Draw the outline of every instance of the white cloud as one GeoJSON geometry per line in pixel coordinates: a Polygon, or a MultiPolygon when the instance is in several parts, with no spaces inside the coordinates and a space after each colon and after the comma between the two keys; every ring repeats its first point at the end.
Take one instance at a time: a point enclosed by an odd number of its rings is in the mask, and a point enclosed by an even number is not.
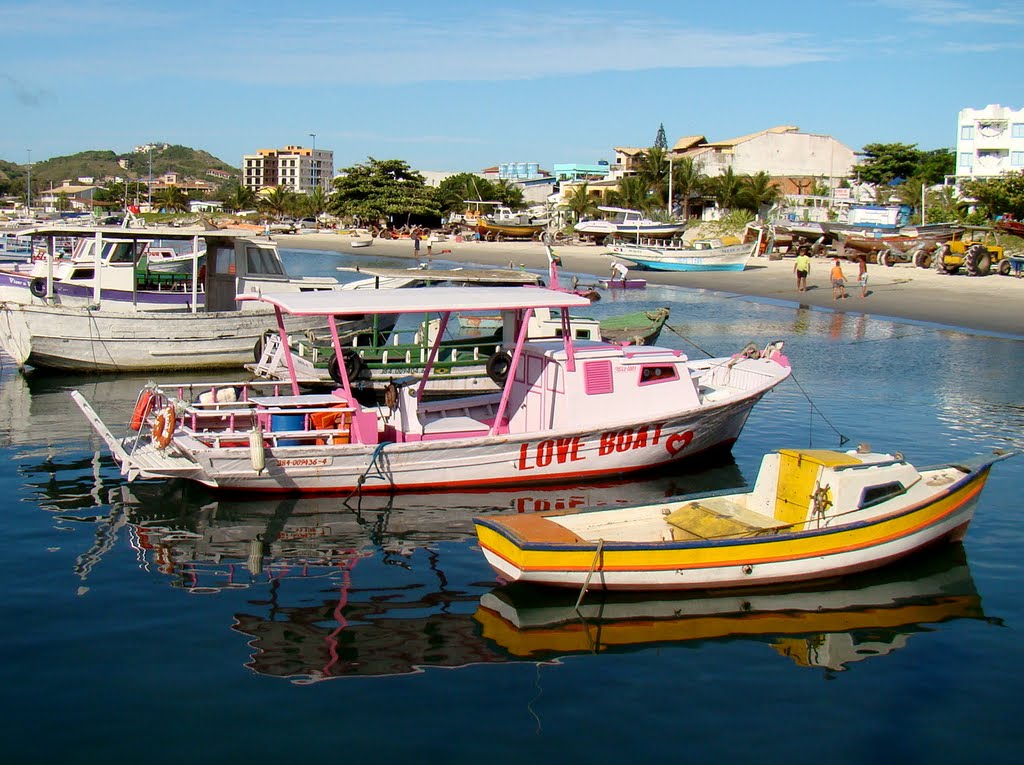
{"type": "Polygon", "coordinates": [[[1017,4],[1009,4],[975,3],[956,0],[878,0],[879,4],[905,12],[910,22],[943,26],[980,24],[1001,25],[1018,25],[1024,22],[1024,14],[1017,4]]]}

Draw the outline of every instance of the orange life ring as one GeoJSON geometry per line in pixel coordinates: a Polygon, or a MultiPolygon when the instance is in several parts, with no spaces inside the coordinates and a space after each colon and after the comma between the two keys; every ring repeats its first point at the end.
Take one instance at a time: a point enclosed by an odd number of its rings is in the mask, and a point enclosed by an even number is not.
{"type": "Polygon", "coordinates": [[[143,391],[138,400],[132,415],[129,426],[132,431],[139,431],[142,425],[155,403],[153,399],[154,395],[152,391],[147,389],[143,391]]]}
{"type": "Polygon", "coordinates": [[[165,449],[172,439],[176,425],[176,418],[175,411],[173,406],[169,406],[157,414],[153,422],[151,435],[154,445],[159,449],[165,449]]]}

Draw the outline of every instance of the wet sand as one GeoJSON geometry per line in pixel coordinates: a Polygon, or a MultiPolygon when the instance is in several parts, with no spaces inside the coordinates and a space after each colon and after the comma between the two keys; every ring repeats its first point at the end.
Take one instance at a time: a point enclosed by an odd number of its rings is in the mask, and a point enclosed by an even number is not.
{"type": "MultiPolygon", "coordinates": [[[[744,272],[676,272],[630,271],[630,275],[655,283],[757,297],[840,311],[920,321],[983,332],[1004,334],[1024,339],[1024,280],[995,274],[984,277],[948,275],[902,263],[890,268],[868,264],[868,295],[864,299],[856,282],[857,265],[843,260],[848,299],[834,301],[829,274],[833,262],[825,258],[813,259],[805,293],[797,292],[792,258],[774,261],[753,257],[744,272]]],[[[448,239],[434,244],[432,258],[493,267],[524,266],[531,269],[546,269],[547,263],[544,246],[530,242],[457,242],[448,239]]],[[[332,233],[274,236],[281,247],[337,251],[360,255],[401,257],[416,260],[411,240],[375,240],[370,248],[352,249],[350,236],[332,233]]],[[[613,259],[601,246],[557,246],[564,271],[593,275],[595,279],[608,277],[613,259]]],[[[427,260],[426,245],[421,242],[419,260],[427,260]]]]}

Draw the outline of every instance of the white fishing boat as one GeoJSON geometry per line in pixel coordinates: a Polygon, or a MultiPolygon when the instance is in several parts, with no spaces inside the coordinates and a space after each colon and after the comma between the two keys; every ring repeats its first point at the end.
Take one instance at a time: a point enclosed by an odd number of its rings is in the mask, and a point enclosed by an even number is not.
{"type": "MultiPolygon", "coordinates": [[[[272,306],[238,302],[235,295],[263,292],[341,290],[373,285],[372,279],[344,285],[332,278],[289,276],[273,241],[252,239],[249,231],[168,229],[76,228],[61,226],[33,231],[35,236],[48,238],[47,255],[26,270],[0,270],[0,345],[18,365],[62,370],[111,371],[240,367],[251,358],[266,331],[277,325],[272,306]],[[138,274],[137,266],[147,242],[155,238],[189,242],[194,257],[191,274],[138,274]],[[56,258],[55,240],[70,234],[80,237],[76,256],[56,258]],[[199,265],[198,253],[205,252],[206,263],[199,265]]],[[[327,332],[324,317],[292,317],[288,331],[303,334],[327,332]]],[[[370,322],[353,318],[340,328],[343,334],[367,329],[370,322]]]]}
{"type": "Polygon", "coordinates": [[[179,249],[172,246],[165,246],[161,243],[151,242],[146,247],[143,253],[145,271],[155,274],[190,274],[194,263],[197,260],[201,269],[205,262],[205,248],[193,253],[186,248],[179,249]]]}
{"type": "Polygon", "coordinates": [[[679,235],[686,229],[686,222],[660,222],[649,219],[640,211],[623,208],[600,206],[598,210],[610,214],[611,218],[580,221],[573,228],[578,236],[603,242],[609,237],[647,237],[664,238],[679,235]]]}
{"type": "Polygon", "coordinates": [[[677,241],[660,243],[647,240],[636,242],[617,240],[608,246],[609,254],[630,262],[641,268],[652,270],[671,271],[743,271],[756,247],[756,242],[742,243],[731,243],[718,239],[705,239],[686,243],[677,241]]]}
{"type": "Polygon", "coordinates": [[[817,579],[877,568],[942,540],[960,541],[965,534],[993,463],[1013,455],[1001,452],[918,470],[899,454],[875,453],[865,446],[849,452],[788,448],[764,456],[753,491],[691,497],[604,511],[476,519],[479,542],[487,561],[503,579],[578,589],[643,590],[742,587],[817,579]]]}
{"type": "Polygon", "coordinates": [[[575,341],[568,325],[569,310],[588,306],[590,300],[566,291],[525,287],[468,287],[456,289],[290,293],[239,296],[239,300],[272,306],[279,314],[282,342],[287,344],[286,318],[324,316],[330,324],[335,355],[343,357],[338,321],[357,317],[440,314],[441,326],[421,377],[391,383],[381,405],[363,406],[355,396],[345,365],[340,365],[341,384],[331,393],[303,393],[293,371],[289,383],[152,384],[141,391],[126,437],[115,436],[78,391],[72,394],[129,478],[181,478],[219,489],[256,492],[407,491],[602,479],[674,463],[732,446],[756,402],[791,373],[779,343],[768,346],[764,352],[693,361],[677,350],[650,346],[621,346],[598,341],[575,341]],[[514,313],[516,330],[501,391],[475,396],[425,400],[424,390],[431,376],[446,323],[459,312],[514,313]],[[535,309],[560,309],[564,322],[560,339],[528,340],[529,320],[535,309]]]}

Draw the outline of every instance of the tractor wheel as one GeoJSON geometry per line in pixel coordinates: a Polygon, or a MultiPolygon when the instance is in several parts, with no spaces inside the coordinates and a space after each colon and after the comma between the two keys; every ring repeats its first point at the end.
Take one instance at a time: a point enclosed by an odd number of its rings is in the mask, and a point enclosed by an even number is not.
{"type": "Polygon", "coordinates": [[[891,250],[889,249],[883,249],[877,253],[877,261],[880,266],[890,267],[894,266],[891,250]]]}
{"type": "Polygon", "coordinates": [[[1004,258],[998,262],[997,270],[1000,275],[1006,276],[1010,275],[1011,269],[1011,264],[1009,259],[1004,258]]]}
{"type": "Polygon", "coordinates": [[[915,267],[927,269],[932,265],[932,255],[928,251],[926,247],[922,245],[915,250],[913,257],[913,262],[915,267]]]}
{"type": "Polygon", "coordinates": [[[970,247],[965,254],[964,262],[968,275],[975,276],[985,276],[989,274],[991,266],[991,259],[989,251],[982,245],[976,244],[970,247]]]}
{"type": "Polygon", "coordinates": [[[932,265],[937,272],[955,273],[956,269],[955,267],[951,272],[946,268],[945,261],[946,257],[950,255],[951,249],[948,243],[938,248],[934,254],[932,265]]]}

